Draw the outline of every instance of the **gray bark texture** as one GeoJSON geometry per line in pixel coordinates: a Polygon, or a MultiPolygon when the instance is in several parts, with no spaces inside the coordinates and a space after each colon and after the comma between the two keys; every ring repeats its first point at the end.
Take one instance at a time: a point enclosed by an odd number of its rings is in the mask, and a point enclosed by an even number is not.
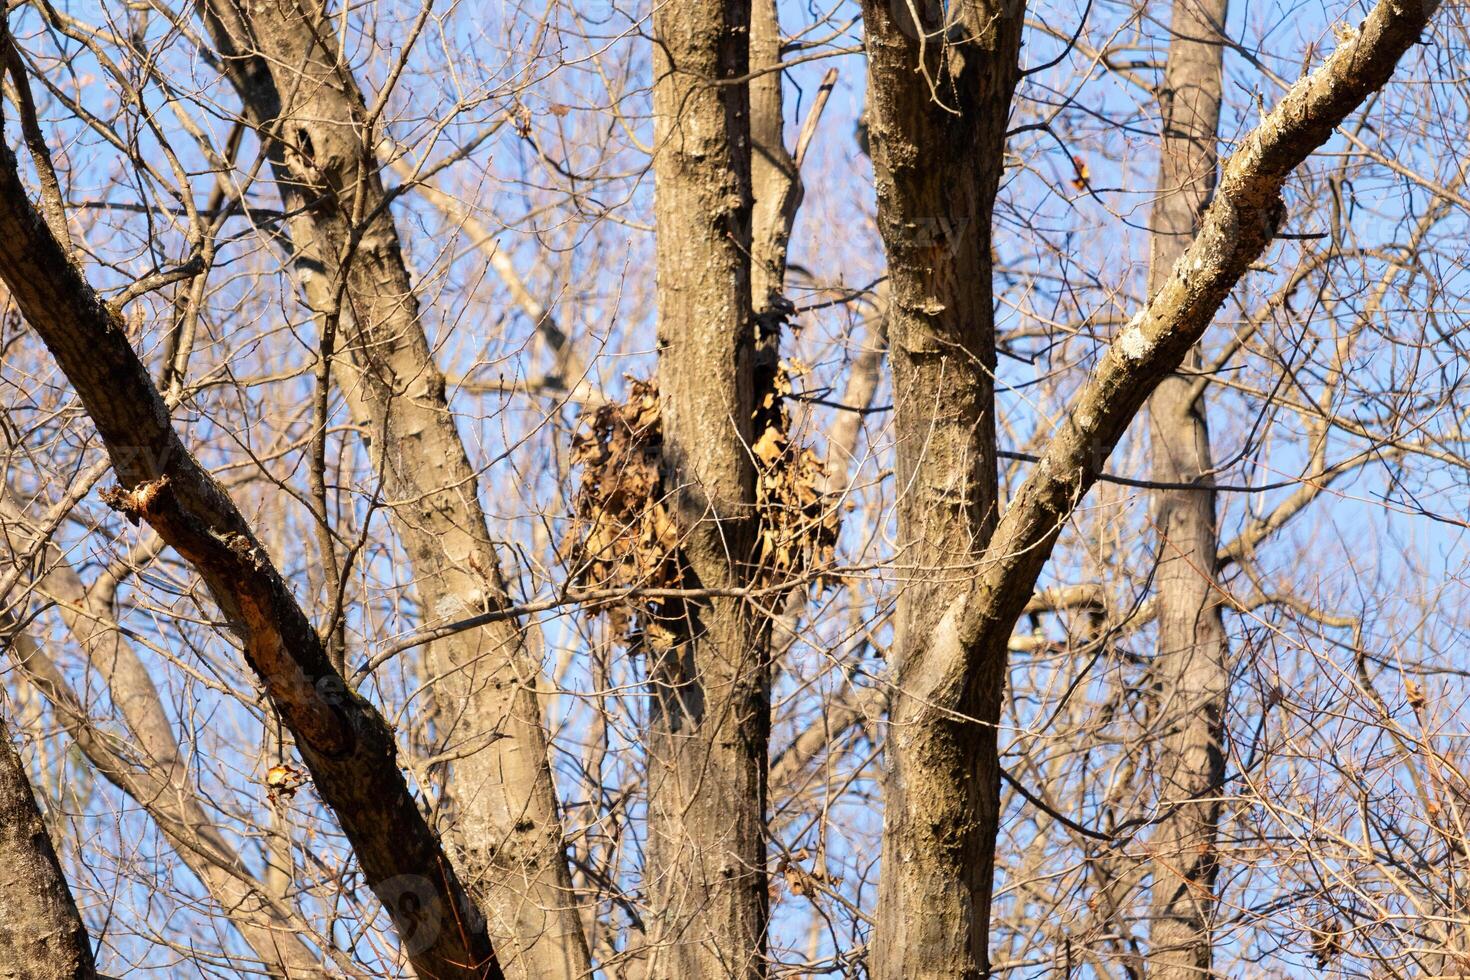
{"type": "MultiPolygon", "coordinates": [[[[895,647],[882,883],[872,953],[875,978],[976,977],[990,973],[986,948],[998,794],[995,724],[1003,698],[1008,640],[1067,519],[1100,475],[1102,466],[1151,393],[1182,364],[1232,289],[1274,238],[1283,216],[1282,187],[1292,170],[1327,140],[1342,120],[1385,83],[1439,6],[1435,0],[1382,0],[1320,67],[1294,84],[1224,165],[1219,188],[1190,245],[1102,356],[988,539],[965,544],[976,553],[953,588],[937,594],[929,587],[901,598],[895,647]]],[[[934,576],[914,537],[959,538],[959,528],[986,526],[982,499],[994,500],[994,487],[972,475],[978,458],[994,469],[993,423],[971,390],[949,394],[939,366],[920,376],[914,364],[942,365],[969,357],[986,358],[934,329],[953,313],[941,294],[942,277],[916,293],[929,269],[948,269],[930,237],[910,237],[939,224],[924,208],[947,217],[974,190],[958,177],[983,158],[978,154],[947,158],[959,137],[922,128],[927,118],[952,127],[967,115],[927,110],[916,85],[961,109],[980,92],[1002,107],[1015,78],[1015,56],[999,57],[1020,28],[1006,25],[1022,11],[1006,7],[977,18],[980,27],[947,35],[959,39],[953,55],[927,33],[921,48],[911,24],[918,4],[883,5],[865,4],[879,220],[890,258],[893,298],[890,331],[894,364],[901,538],[915,556],[906,563],[934,576]],[[905,400],[927,396],[935,421],[926,454],[906,446],[905,400]],[[945,423],[968,406],[975,430],[945,423]],[[927,195],[902,192],[910,182],[933,187],[927,195]],[[920,244],[930,246],[933,266],[918,261],[920,244]],[[921,56],[945,66],[920,69],[921,56]],[[989,44],[971,53],[963,45],[989,44]]],[[[953,551],[930,544],[929,566],[959,562],[953,551]]],[[[965,270],[975,279],[988,279],[989,250],[965,270]]],[[[989,301],[957,322],[990,322],[989,301]]],[[[1004,111],[970,123],[1001,128],[1004,111]]],[[[961,19],[981,12],[968,6],[951,8],[961,19]]]]}
{"type": "MultiPolygon", "coordinates": [[[[1159,542],[1157,572],[1157,653],[1154,663],[1160,708],[1154,720],[1162,740],[1157,757],[1161,805],[1170,808],[1154,832],[1150,850],[1152,883],[1148,974],[1158,980],[1198,980],[1209,976],[1212,953],[1211,920],[1218,859],[1217,835],[1224,768],[1223,729],[1229,667],[1218,580],[1218,537],[1210,442],[1203,397],[1196,398],[1194,376],[1173,374],[1162,380],[1148,403],[1154,480],[1175,484],[1197,484],[1199,489],[1157,491],[1154,495],[1154,523],[1159,542]]],[[[1191,242],[1198,219],[1214,190],[1218,160],[1216,147],[1222,92],[1222,40],[1228,0],[1174,0],[1171,39],[1161,98],[1163,133],[1159,176],[1151,226],[1149,294],[1164,288],[1176,262],[1191,242]]],[[[1197,347],[1185,357],[1185,367],[1199,366],[1197,347]]]]}
{"type": "MultiPolygon", "coordinates": [[[[478,482],[448,406],[444,377],[433,360],[375,156],[372,114],[339,51],[332,23],[306,6],[278,0],[238,5],[230,0],[209,0],[204,19],[252,126],[265,138],[289,222],[296,269],[309,305],[330,332],[340,324],[350,361],[342,388],[356,417],[369,423],[372,457],[382,476],[395,530],[412,563],[415,590],[434,625],[506,606],[505,584],[477,492],[478,482]]],[[[447,779],[445,831],[467,885],[484,914],[511,977],[572,978],[590,976],[590,959],[572,888],[536,689],[541,667],[527,651],[518,624],[509,618],[432,643],[427,656],[439,728],[458,754],[447,779]]]]}
{"type": "Polygon", "coordinates": [[[4,868],[4,879],[0,883],[0,977],[4,980],[89,980],[97,976],[89,937],[64,877],[23,766],[4,719],[0,717],[0,868],[4,868]]]}
{"type": "Polygon", "coordinates": [[[986,950],[999,787],[994,728],[1003,687],[1004,646],[957,689],[936,690],[927,683],[938,629],[945,610],[964,592],[995,526],[997,476],[994,433],[994,318],[990,276],[991,214],[1000,176],[1010,102],[1016,81],[1022,9],[997,3],[915,4],[870,0],[864,8],[869,64],[869,125],[878,201],[878,221],[889,263],[887,330],[893,376],[901,588],[895,617],[882,874],[872,952],[875,978],[980,977],[987,969],[986,950]]]}
{"type": "MultiPolygon", "coordinates": [[[[755,540],[755,473],[749,450],[754,406],[754,342],[750,258],[752,216],[749,97],[745,83],[713,83],[746,75],[749,52],[750,3],[689,0],[658,5],[654,14],[655,187],[659,363],[664,475],[681,541],[687,585],[711,589],[737,589],[750,584],[755,540]]],[[[648,761],[649,835],[645,877],[655,917],[647,976],[673,979],[763,976],[768,907],[765,828],[770,697],[767,624],[752,603],[742,598],[714,598],[685,604],[671,624],[672,644],[649,644],[650,676],[654,691],[648,761]]]]}

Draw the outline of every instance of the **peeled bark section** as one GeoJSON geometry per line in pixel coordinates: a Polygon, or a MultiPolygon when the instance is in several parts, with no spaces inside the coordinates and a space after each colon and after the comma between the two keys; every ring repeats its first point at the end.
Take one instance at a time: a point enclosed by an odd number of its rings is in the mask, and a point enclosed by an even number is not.
{"type": "Polygon", "coordinates": [[[390,913],[407,958],[421,976],[494,978],[502,975],[483,923],[438,839],[426,823],[398,767],[394,737],[380,713],[347,686],[328,658],[321,640],[251,528],[223,488],[207,473],[178,438],[163,400],[131,346],[119,312],[102,301],[30,203],[9,148],[0,148],[0,275],[24,317],[56,359],[97,428],[120,482],[103,499],[134,522],[145,521],[199,573],[224,617],[243,642],[245,656],[294,738],[319,794],[335,814],[362,867],[366,881],[390,913]]]}
{"type": "MultiPolygon", "coordinates": [[[[754,330],[750,288],[751,196],[748,92],[743,81],[748,65],[749,2],[683,0],[655,7],[653,26],[659,381],[664,479],[680,538],[687,585],[703,589],[738,589],[752,582],[755,539],[755,472],[751,459],[754,330]]],[[[751,603],[740,597],[685,602],[646,645],[653,696],[648,768],[649,827],[645,879],[652,910],[648,977],[763,977],[768,902],[765,862],[766,755],[769,733],[768,627],[751,603]]]]}
{"type": "Polygon", "coordinates": [[[899,562],[904,569],[894,621],[882,867],[878,919],[871,950],[875,978],[979,977],[987,971],[987,935],[999,787],[994,728],[1003,688],[1004,649],[952,689],[937,689],[928,677],[945,612],[964,591],[995,525],[997,500],[993,374],[995,364],[991,256],[991,215],[999,181],[1011,97],[1017,80],[1022,10],[1001,3],[911,4],[873,1],[864,5],[869,71],[869,136],[877,186],[878,222],[888,257],[889,293],[887,328],[893,375],[899,562]]]}
{"type": "Polygon", "coordinates": [[[91,980],[97,976],[89,937],[67,884],[19,756],[4,719],[0,717],[0,867],[5,868],[5,886],[0,889],[0,978],[7,980],[91,980]]]}
{"type": "MultiPolygon", "coordinates": [[[[1157,754],[1160,802],[1168,814],[1154,831],[1150,848],[1152,889],[1148,974],[1157,980],[1194,980],[1209,976],[1212,953],[1211,922],[1218,859],[1217,836],[1224,765],[1223,722],[1230,669],[1218,581],[1218,533],[1210,439],[1203,397],[1195,397],[1193,375],[1165,376],[1148,402],[1153,480],[1195,487],[1154,492],[1154,528],[1158,538],[1157,589],[1157,650],[1154,666],[1160,708],[1154,723],[1161,743],[1157,754]]],[[[1171,39],[1161,98],[1163,129],[1159,178],[1151,222],[1150,295],[1162,289],[1189,243],[1215,185],[1222,84],[1222,42],[1228,0],[1174,0],[1171,39]]],[[[1185,357],[1184,366],[1198,368],[1200,359],[1197,346],[1185,357]]]]}
{"type": "MultiPolygon", "coordinates": [[[[433,360],[373,149],[370,110],[336,47],[336,27],[315,8],[277,0],[238,5],[230,0],[207,0],[204,20],[251,124],[266,142],[286,212],[298,279],[319,322],[339,326],[352,355],[351,380],[341,386],[356,416],[369,422],[371,458],[382,476],[395,530],[412,564],[414,584],[431,626],[502,608],[507,604],[501,570],[477,495],[478,482],[448,406],[444,377],[433,360]]],[[[440,729],[459,755],[448,771],[446,834],[512,977],[575,978],[590,975],[591,966],[569,873],[536,690],[541,665],[527,653],[518,623],[507,619],[434,642],[427,656],[440,729]]]]}

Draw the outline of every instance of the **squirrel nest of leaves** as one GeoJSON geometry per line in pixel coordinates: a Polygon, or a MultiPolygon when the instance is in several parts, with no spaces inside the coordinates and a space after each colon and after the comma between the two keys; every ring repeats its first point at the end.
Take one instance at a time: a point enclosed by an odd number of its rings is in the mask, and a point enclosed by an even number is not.
{"type": "MultiPolygon", "coordinates": [[[[644,590],[686,588],[678,528],[665,501],[661,475],[662,434],[658,393],[655,383],[631,378],[625,401],[604,404],[582,419],[583,429],[574,438],[571,463],[582,468],[580,482],[573,499],[572,520],[563,550],[573,568],[577,585],[590,589],[644,590]]],[[[824,468],[813,450],[792,440],[784,399],[791,392],[790,376],[806,371],[803,366],[782,361],[754,414],[755,440],[750,450],[756,467],[756,507],[758,523],[757,583],[770,585],[795,578],[831,562],[839,530],[838,510],[824,501],[824,468]]],[[[677,603],[655,597],[633,595],[599,602],[592,606],[634,645],[643,642],[664,650],[673,643],[677,603]]]]}

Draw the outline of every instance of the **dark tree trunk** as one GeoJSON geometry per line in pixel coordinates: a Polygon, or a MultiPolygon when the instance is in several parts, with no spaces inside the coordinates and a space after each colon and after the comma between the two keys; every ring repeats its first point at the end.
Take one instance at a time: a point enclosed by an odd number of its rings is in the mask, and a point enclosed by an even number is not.
{"type": "MultiPolygon", "coordinates": [[[[709,589],[741,588],[752,580],[755,537],[755,474],[749,448],[754,406],[754,330],[751,302],[751,212],[749,102],[745,83],[711,84],[746,75],[749,53],[750,3],[688,0],[658,5],[654,14],[654,84],[659,372],[666,481],[682,543],[688,584],[709,589]]],[[[648,645],[655,700],[649,738],[649,835],[645,879],[656,917],[648,976],[673,979],[764,976],[767,914],[765,821],[769,711],[768,626],[753,603],[736,597],[689,602],[672,628],[673,641],[648,645]]]]}
{"type": "Polygon", "coordinates": [[[987,936],[999,787],[995,728],[1003,685],[1003,658],[987,662],[977,675],[956,686],[933,687],[931,646],[942,629],[945,612],[965,591],[995,526],[997,499],[993,373],[995,365],[991,257],[991,214],[1000,176],[1010,104],[1017,77],[1021,6],[977,1],[952,4],[947,17],[939,4],[869,1],[864,8],[869,64],[869,126],[878,197],[878,222],[887,253],[890,288],[887,327],[895,395],[896,485],[902,586],[895,615],[882,877],[872,953],[874,977],[890,979],[978,977],[988,971],[987,936]],[[914,11],[935,15],[916,26],[914,11]]]}
{"type": "Polygon", "coordinates": [[[0,977],[4,980],[90,980],[97,976],[89,937],[64,877],[30,785],[4,719],[0,717],[0,868],[4,869],[3,885],[0,889],[0,977]]]}

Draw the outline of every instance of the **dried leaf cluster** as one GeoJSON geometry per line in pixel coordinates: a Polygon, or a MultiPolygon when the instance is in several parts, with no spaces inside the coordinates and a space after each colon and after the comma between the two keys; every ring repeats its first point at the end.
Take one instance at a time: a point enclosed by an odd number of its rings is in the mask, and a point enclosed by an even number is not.
{"type": "Polygon", "coordinates": [[[753,448],[757,471],[757,506],[760,524],[760,537],[757,558],[764,573],[773,581],[790,578],[830,563],[837,540],[840,521],[837,508],[824,498],[825,473],[822,462],[811,448],[792,439],[786,401],[792,390],[791,379],[807,373],[807,367],[793,359],[781,361],[756,410],[757,436],[753,448]]]}
{"type": "Polygon", "coordinates": [[[790,894],[800,897],[817,894],[825,888],[841,882],[841,878],[827,873],[825,855],[817,854],[814,862],[812,852],[807,848],[802,848],[779,858],[769,886],[769,894],[772,899],[778,898],[783,881],[790,894]],[[802,865],[807,861],[813,861],[810,870],[802,865]]]}
{"type": "MultiPolygon", "coordinates": [[[[672,603],[642,592],[687,587],[677,525],[666,504],[661,478],[662,433],[657,385],[649,381],[630,379],[626,400],[601,405],[584,418],[582,430],[574,437],[571,462],[582,469],[564,549],[577,584],[586,588],[627,590],[630,595],[596,602],[591,609],[606,614],[617,631],[664,649],[674,641],[672,603]]],[[[762,583],[789,580],[831,560],[839,530],[838,510],[824,501],[824,469],[815,452],[790,437],[790,421],[783,402],[791,391],[791,377],[806,369],[783,361],[754,413],[759,434],[751,448],[757,471],[758,543],[755,556],[762,583]]]]}
{"type": "Polygon", "coordinates": [[[1339,957],[1343,950],[1342,942],[1344,934],[1342,923],[1334,915],[1323,913],[1310,930],[1310,948],[1319,969],[1325,969],[1339,957]]]}
{"type": "MultiPolygon", "coordinates": [[[[604,403],[583,419],[582,429],[574,438],[570,463],[582,469],[579,487],[573,499],[572,522],[563,548],[577,584],[588,588],[637,590],[681,588],[685,585],[677,529],[664,501],[660,473],[662,434],[657,387],[650,382],[629,378],[629,392],[625,401],[604,403]]],[[[659,626],[661,607],[659,600],[634,595],[626,599],[612,599],[589,607],[608,616],[616,632],[631,635],[637,623],[654,643],[667,646],[666,628],[659,626]]]]}
{"type": "Polygon", "coordinates": [[[309,775],[302,769],[286,763],[278,763],[267,770],[265,780],[268,798],[272,803],[292,799],[298,789],[308,781],[309,775]]]}

